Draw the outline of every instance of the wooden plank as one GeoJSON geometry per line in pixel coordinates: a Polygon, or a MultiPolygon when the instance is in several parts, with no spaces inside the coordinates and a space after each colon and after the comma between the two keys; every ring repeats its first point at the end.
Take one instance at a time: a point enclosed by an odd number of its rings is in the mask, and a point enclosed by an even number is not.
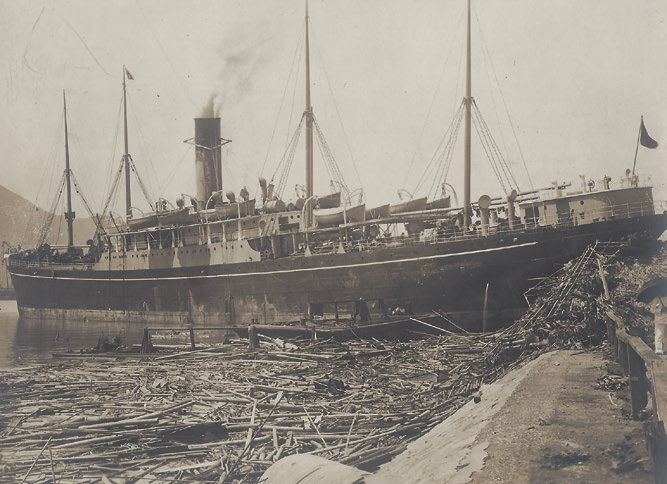
{"type": "Polygon", "coordinates": [[[660,359],[660,356],[658,355],[639,337],[630,335],[622,329],[617,329],[616,335],[617,339],[629,345],[644,361],[648,365],[652,362],[660,359]]]}
{"type": "Polygon", "coordinates": [[[650,367],[651,378],[653,383],[653,393],[655,408],[655,415],[658,421],[666,422],[667,418],[667,357],[663,357],[656,361],[653,361],[650,367]]]}

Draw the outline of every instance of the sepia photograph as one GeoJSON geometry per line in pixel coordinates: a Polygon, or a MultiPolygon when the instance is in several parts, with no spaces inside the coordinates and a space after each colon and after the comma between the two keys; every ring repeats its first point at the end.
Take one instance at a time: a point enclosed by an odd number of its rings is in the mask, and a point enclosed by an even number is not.
{"type": "Polygon", "coordinates": [[[667,483],[667,50],[667,5],[657,0],[531,2],[527,0],[25,0],[0,2],[0,238],[0,482],[105,484],[183,482],[299,484],[622,482],[667,483]]]}

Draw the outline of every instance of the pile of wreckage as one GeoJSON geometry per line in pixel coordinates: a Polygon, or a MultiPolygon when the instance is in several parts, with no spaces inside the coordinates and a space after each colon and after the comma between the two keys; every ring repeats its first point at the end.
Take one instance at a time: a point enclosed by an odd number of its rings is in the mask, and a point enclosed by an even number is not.
{"type": "MultiPolygon", "coordinates": [[[[256,482],[274,461],[294,453],[309,453],[371,471],[405,449],[406,444],[432,429],[471,399],[481,399],[480,386],[493,381],[523,361],[555,348],[584,348],[598,345],[605,335],[603,312],[612,307],[640,327],[648,328],[651,313],[634,301],[634,292],[657,268],[656,262],[619,258],[620,247],[594,246],[527,293],[531,308],[513,325],[498,332],[479,334],[445,332],[407,342],[368,340],[338,342],[331,338],[321,341],[276,339],[260,335],[260,347],[250,352],[242,339],[198,350],[147,356],[137,359],[96,358],[15,370],[0,374],[0,475],[27,482],[69,480],[88,482],[130,480],[162,481],[180,479],[226,482],[256,482]]],[[[664,249],[656,257],[664,259],[664,249]]]]}

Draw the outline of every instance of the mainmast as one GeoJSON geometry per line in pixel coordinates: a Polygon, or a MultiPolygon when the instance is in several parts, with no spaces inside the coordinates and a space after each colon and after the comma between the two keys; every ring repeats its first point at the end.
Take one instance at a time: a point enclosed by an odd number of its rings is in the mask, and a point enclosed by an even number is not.
{"type": "Polygon", "coordinates": [[[69,155],[68,132],[67,120],[66,103],[65,92],[63,89],[64,117],[65,149],[66,161],[65,177],[66,179],[67,205],[67,210],[65,213],[65,218],[67,222],[68,234],[68,251],[72,249],[74,245],[73,236],[73,221],[75,217],[75,212],[72,211],[71,182],[71,175],[69,155]]]}
{"type": "Polygon", "coordinates": [[[128,134],[127,111],[126,88],[126,69],[123,65],[123,102],[124,124],[124,151],[123,158],[125,174],[126,208],[126,214],[127,218],[132,218],[131,190],[130,183],[131,179],[130,174],[130,158],[128,146],[128,134]]]}
{"type": "Polygon", "coordinates": [[[464,229],[466,232],[470,224],[470,199],[471,177],[471,106],[472,102],[471,89],[471,0],[468,0],[467,15],[467,53],[466,76],[466,96],[464,100],[465,104],[465,135],[464,158],[464,201],[463,205],[464,215],[464,229]]]}
{"type": "Polygon", "coordinates": [[[313,112],[311,103],[310,82],[310,66],[309,43],[309,26],[308,3],[306,0],[306,15],[305,20],[306,24],[305,29],[306,67],[306,106],[305,110],[306,122],[306,198],[310,198],[313,194],[313,112]]]}

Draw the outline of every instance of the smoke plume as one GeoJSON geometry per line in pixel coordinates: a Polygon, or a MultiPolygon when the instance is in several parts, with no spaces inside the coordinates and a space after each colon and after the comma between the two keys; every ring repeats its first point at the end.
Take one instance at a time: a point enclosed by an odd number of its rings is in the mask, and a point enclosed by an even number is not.
{"type": "MultiPolygon", "coordinates": [[[[201,113],[201,117],[218,117],[223,109],[230,104],[234,105],[243,103],[247,95],[253,92],[253,81],[258,72],[270,59],[269,44],[272,38],[268,37],[259,41],[255,38],[250,36],[247,30],[240,30],[226,33],[219,49],[219,59],[221,59],[221,68],[218,75],[219,85],[219,91],[214,91],[210,96],[201,113]]],[[[263,29],[266,33],[270,28],[270,24],[266,24],[263,29]]]]}

